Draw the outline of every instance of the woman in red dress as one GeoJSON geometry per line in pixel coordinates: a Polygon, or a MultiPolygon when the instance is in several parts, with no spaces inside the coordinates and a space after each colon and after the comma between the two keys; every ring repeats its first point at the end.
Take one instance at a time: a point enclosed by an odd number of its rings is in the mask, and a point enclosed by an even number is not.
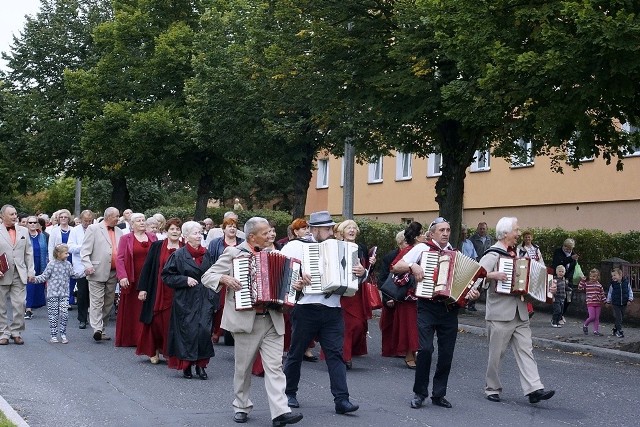
{"type": "Polygon", "coordinates": [[[138,299],[136,288],[151,243],[157,240],[155,234],[146,232],[146,225],[145,216],[139,212],[131,215],[132,228],[130,233],[123,235],[119,240],[116,264],[116,271],[120,288],[120,298],[116,322],[116,328],[115,347],[136,347],[141,333],[143,324],[139,321],[142,307],[142,301],[138,299]]]}
{"type": "Polygon", "coordinates": [[[174,293],[173,289],[169,287],[162,281],[161,274],[164,266],[172,253],[184,244],[180,241],[182,220],[176,218],[170,218],[165,225],[166,239],[157,241],[152,244],[137,285],[138,297],[143,303],[140,321],[144,324],[136,350],[136,355],[148,355],[152,364],[158,364],[160,352],[165,356],[169,324],[174,293]]]}
{"type": "MultiPolygon", "coordinates": [[[[352,363],[352,356],[359,356],[367,354],[367,343],[368,321],[372,316],[372,312],[367,293],[362,291],[360,287],[354,296],[341,298],[341,304],[344,320],[344,333],[343,356],[347,369],[351,369],[352,363]]],[[[339,225],[338,230],[344,241],[354,243],[359,232],[359,228],[354,220],[346,220],[339,225]]],[[[359,244],[358,256],[362,265],[366,269],[375,264],[376,260],[375,256],[369,257],[368,252],[365,246],[359,244]]]]}
{"type": "MultiPolygon", "coordinates": [[[[417,305],[413,290],[410,290],[404,301],[394,301],[385,298],[380,321],[380,325],[382,332],[382,357],[404,357],[406,366],[410,369],[416,369],[415,355],[419,346],[417,326],[417,305]]],[[[413,221],[404,231],[403,241],[398,241],[399,250],[389,265],[389,270],[417,243],[425,240],[426,236],[422,235],[422,224],[413,221]]]]}

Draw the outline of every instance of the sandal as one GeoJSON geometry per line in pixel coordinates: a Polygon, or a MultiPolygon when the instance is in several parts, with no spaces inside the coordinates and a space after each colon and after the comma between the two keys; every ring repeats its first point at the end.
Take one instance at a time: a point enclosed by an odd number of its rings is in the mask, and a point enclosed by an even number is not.
{"type": "Polygon", "coordinates": [[[405,360],[405,365],[406,363],[407,368],[415,370],[417,365],[416,364],[415,360],[405,360]]]}

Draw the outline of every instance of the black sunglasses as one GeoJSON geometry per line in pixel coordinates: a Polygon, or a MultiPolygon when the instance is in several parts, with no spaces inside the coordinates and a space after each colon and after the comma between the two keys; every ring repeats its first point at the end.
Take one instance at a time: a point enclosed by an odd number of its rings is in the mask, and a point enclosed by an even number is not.
{"type": "Polygon", "coordinates": [[[448,223],[450,222],[446,219],[442,217],[438,217],[432,221],[428,229],[430,230],[433,227],[438,224],[443,223],[448,223]]]}

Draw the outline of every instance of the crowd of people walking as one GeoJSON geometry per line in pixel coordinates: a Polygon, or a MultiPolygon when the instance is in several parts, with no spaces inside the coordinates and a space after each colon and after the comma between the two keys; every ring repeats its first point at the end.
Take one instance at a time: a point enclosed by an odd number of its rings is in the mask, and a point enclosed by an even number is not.
{"type": "MultiPolygon", "coordinates": [[[[533,355],[529,319],[533,312],[523,297],[496,293],[496,282],[508,279],[498,268],[499,257],[528,258],[543,263],[542,255],[530,231],[521,232],[516,218],[502,218],[496,225],[496,239],[489,235],[487,223],[480,223],[471,238],[464,226],[459,251],[480,263],[486,273],[467,294],[463,304],[419,297],[413,287],[425,277],[420,263],[424,253],[453,250],[450,223],[440,216],[426,227],[415,221],[396,234],[396,249],[382,256],[377,276],[372,271],[379,257],[358,239],[360,231],[356,221],[348,220],[336,224],[327,211],[313,212],[308,219],[298,218],[291,223],[288,236],[276,241],[275,225],[262,217],[249,218],[241,231],[235,212],[226,213],[218,229],[210,218],[200,222],[144,215],[126,210],[121,219],[119,210],[110,206],[98,220],[92,211],[82,211],[73,227],[71,213],[64,209],[53,214],[50,225],[41,217],[26,214],[21,227],[15,207],[7,204],[0,209],[0,256],[6,259],[7,269],[0,269],[0,345],[25,344],[21,334],[36,309],[46,305],[52,343],[68,343],[68,311],[70,304],[76,306],[79,329],[91,328],[93,340],[100,344],[112,339],[106,331],[111,315],[116,314],[114,346],[131,348],[157,366],[164,358],[169,368],[179,370],[186,379],[195,377],[208,380],[206,369],[215,353],[214,345],[220,341],[235,346],[234,395],[234,422],[246,423],[253,406],[250,396],[251,374],[263,376],[274,427],[299,422],[303,416],[290,410],[301,406],[298,395],[304,362],[326,361],[336,413],[345,414],[359,409],[350,399],[346,371],[352,368],[355,357],[366,355],[368,327],[376,301],[364,285],[387,282],[406,291],[399,296],[381,295],[382,356],[403,358],[406,367],[416,372],[410,407],[421,408],[428,396],[435,405],[452,408],[446,397],[458,329],[458,312],[461,305],[472,311],[481,292],[486,292],[486,317],[489,345],[485,393],[491,402],[501,401],[500,362],[508,345],[514,347],[523,391],[532,404],[553,397],[554,391],[543,387],[533,355]],[[306,245],[334,238],[357,244],[357,258],[350,273],[359,280],[355,296],[304,293],[312,278],[303,269],[298,279],[289,284],[296,292],[296,303],[290,313],[272,305],[237,311],[235,297],[242,285],[234,274],[234,259],[264,251],[275,251],[302,261],[306,245]],[[436,335],[438,351],[432,380],[430,374],[436,335]],[[317,342],[321,348],[319,358],[311,352],[317,342]],[[13,319],[7,317],[6,301],[10,301],[13,319]]],[[[577,289],[586,291],[589,317],[584,323],[584,334],[593,323],[594,334],[599,335],[600,304],[612,303],[616,320],[614,334],[621,337],[624,308],[634,297],[620,270],[615,270],[606,296],[597,270],[591,270],[588,277],[582,277],[577,289]]],[[[569,238],[553,255],[554,283],[553,327],[560,327],[573,290],[571,281],[578,257],[573,251],[575,242],[569,238]]]]}

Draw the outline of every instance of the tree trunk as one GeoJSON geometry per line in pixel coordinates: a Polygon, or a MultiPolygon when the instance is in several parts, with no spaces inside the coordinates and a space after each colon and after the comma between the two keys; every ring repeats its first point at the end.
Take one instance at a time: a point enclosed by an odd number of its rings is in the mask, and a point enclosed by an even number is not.
{"type": "Polygon", "coordinates": [[[435,186],[436,192],[435,200],[438,204],[440,215],[448,220],[451,227],[450,244],[454,247],[458,247],[462,221],[464,189],[464,183],[467,168],[471,165],[475,151],[479,146],[481,139],[478,134],[471,132],[471,136],[465,138],[461,137],[460,123],[450,121],[442,124],[440,128],[442,139],[441,147],[442,155],[442,174],[438,179],[435,186]]]}
{"type": "Polygon", "coordinates": [[[211,175],[205,174],[200,178],[198,183],[196,205],[194,217],[195,221],[203,220],[206,216],[206,211],[211,192],[213,181],[211,175]]]}
{"type": "Polygon", "coordinates": [[[300,157],[300,162],[295,166],[294,171],[295,178],[293,199],[292,206],[292,213],[293,219],[303,217],[305,214],[305,210],[307,194],[310,182],[312,176],[313,162],[315,154],[315,145],[312,143],[306,143],[304,147],[304,155],[300,157]]]}
{"type": "Polygon", "coordinates": [[[126,209],[130,207],[130,196],[127,185],[126,178],[124,177],[111,177],[110,181],[113,187],[111,197],[111,206],[116,208],[122,213],[126,209]]]}

